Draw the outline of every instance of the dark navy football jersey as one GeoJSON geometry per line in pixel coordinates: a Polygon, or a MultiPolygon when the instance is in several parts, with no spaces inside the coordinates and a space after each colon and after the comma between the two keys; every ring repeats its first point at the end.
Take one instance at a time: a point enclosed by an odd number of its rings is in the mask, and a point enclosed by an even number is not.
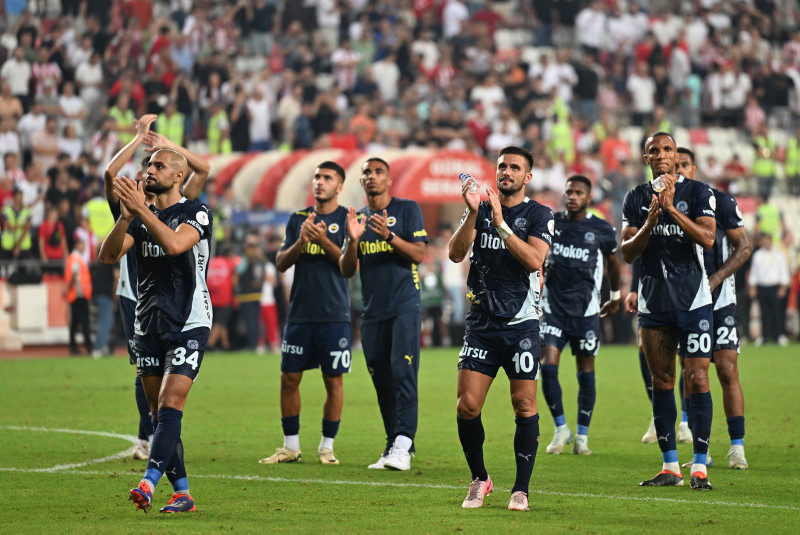
{"type": "MultiPolygon", "coordinates": [[[[116,291],[116,295],[135,301],[137,300],[136,256],[134,248],[131,248],[120,260],[119,266],[120,272],[116,291]]],[[[119,201],[115,203],[108,203],[115,221],[117,221],[121,215],[121,210],[119,201]]]]}
{"type": "MultiPolygon", "coordinates": [[[[296,262],[290,297],[289,311],[287,321],[294,323],[350,322],[350,302],[348,281],[340,272],[338,264],[331,261],[319,244],[307,242],[296,262]]],[[[327,237],[341,250],[347,234],[347,209],[340,206],[330,214],[317,214],[315,223],[324,222],[327,228],[327,237]]],[[[302,224],[315,209],[311,207],[291,214],[280,250],[286,250],[299,239],[302,224]]]]}
{"type": "Polygon", "coordinates": [[[212,226],[212,217],[206,205],[182,198],[179,202],[161,211],[154,211],[160,221],[173,230],[185,223],[195,228],[201,237],[198,243],[180,255],[168,256],[149,233],[138,217],[131,222],[127,233],[133,236],[137,262],[138,300],[136,309],[135,334],[140,335],[158,333],[181,332],[202,327],[211,328],[212,310],[206,282],[212,226]]]}
{"type": "MultiPolygon", "coordinates": [[[[662,211],[657,224],[653,229],[641,258],[638,308],[640,313],[690,311],[711,303],[711,296],[704,264],[702,247],[690,239],[670,216],[662,211]]],[[[714,217],[715,199],[709,187],[699,182],[681,176],[675,185],[674,206],[692,220],[702,217],[714,217]]],[[[653,191],[650,183],[636,186],[626,194],[623,207],[623,227],[643,227],[646,221],[653,191]]]]}
{"type": "MultiPolygon", "coordinates": [[[[368,323],[380,322],[406,312],[421,311],[420,284],[418,266],[403,256],[395,252],[393,247],[367,226],[359,241],[358,253],[362,286],[363,322],[368,323]]],[[[412,242],[429,242],[424,225],[421,209],[415,201],[394,197],[386,208],[388,220],[388,228],[405,241],[412,242]]],[[[366,207],[358,212],[363,216],[369,217],[374,214],[382,214],[383,210],[372,212],[366,207]]]]}
{"type": "MultiPolygon", "coordinates": [[[[709,250],[704,252],[704,260],[706,272],[710,275],[719,270],[729,256],[731,248],[725,231],[743,227],[744,223],[741,212],[734,197],[712,187],[713,194],[716,200],[716,232],[714,245],[709,250]]],[[[735,282],[733,273],[715,289],[712,295],[715,310],[722,308],[729,305],[736,305],[735,282]]]]}
{"type": "MultiPolygon", "coordinates": [[[[492,222],[492,212],[487,200],[479,204],[475,228],[477,232],[470,259],[470,267],[467,282],[467,298],[490,314],[503,319],[510,325],[528,320],[537,319],[541,316],[540,301],[540,270],[531,273],[516,260],[508,250],[492,222]]],[[[513,207],[502,207],[503,218],[516,236],[526,242],[529,236],[533,236],[551,245],[554,226],[552,210],[526,197],[523,202],[513,207]]]]}
{"type": "Polygon", "coordinates": [[[554,217],[555,225],[553,242],[546,260],[544,273],[545,277],[542,298],[542,308],[547,313],[562,317],[582,317],[600,314],[600,289],[602,284],[605,257],[617,252],[616,230],[607,222],[589,213],[581,221],[570,221],[566,212],[557,212],[554,217]]]}

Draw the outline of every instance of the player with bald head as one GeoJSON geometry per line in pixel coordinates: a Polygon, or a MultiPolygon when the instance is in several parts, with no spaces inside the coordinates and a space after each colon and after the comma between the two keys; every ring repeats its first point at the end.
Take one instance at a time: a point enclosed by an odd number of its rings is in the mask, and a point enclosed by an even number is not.
{"type": "MultiPolygon", "coordinates": [[[[191,170],[183,185],[182,194],[188,199],[195,199],[202,191],[209,173],[210,167],[206,161],[187,149],[177,146],[162,135],[150,131],[150,127],[157,118],[155,114],[147,114],[140,117],[136,122],[137,131],[135,137],[114,155],[105,170],[105,192],[109,207],[115,221],[121,217],[120,201],[113,190],[113,180],[133,157],[140,146],[145,146],[145,152],[151,153],[161,149],[168,149],[181,153],[191,170]]],[[[135,251],[131,249],[119,261],[119,274],[116,291],[122,324],[128,343],[129,360],[131,365],[136,365],[136,355],[134,351],[134,332],[135,310],[138,298],[137,285],[137,268],[135,251]]],[[[133,460],[145,460],[149,458],[150,443],[154,430],[154,419],[157,415],[151,413],[151,409],[142,385],[141,379],[137,373],[135,384],[135,397],[139,414],[138,442],[133,452],[133,460]]],[[[140,168],[137,172],[137,180],[144,180],[150,163],[150,153],[141,160],[140,168]]],[[[148,206],[155,203],[155,195],[145,191],[145,201],[148,206]]]]}
{"type": "Polygon", "coordinates": [[[129,491],[129,499],[140,509],[147,511],[152,507],[153,492],[161,476],[166,472],[175,492],[161,512],[172,513],[195,511],[183,461],[183,445],[181,439],[181,421],[188,392],[199,372],[211,327],[212,311],[206,281],[212,230],[212,218],[206,205],[186,199],[179,190],[191,168],[182,152],[171,148],[160,148],[151,154],[145,177],[138,182],[122,176],[113,177],[112,193],[120,202],[120,218],[101,246],[100,261],[113,264],[130,250],[134,250],[137,264],[138,300],[136,305],[133,343],[138,372],[156,424],[146,471],[139,485],[129,491]],[[145,201],[145,192],[155,195],[154,205],[148,206],[145,201]]]}

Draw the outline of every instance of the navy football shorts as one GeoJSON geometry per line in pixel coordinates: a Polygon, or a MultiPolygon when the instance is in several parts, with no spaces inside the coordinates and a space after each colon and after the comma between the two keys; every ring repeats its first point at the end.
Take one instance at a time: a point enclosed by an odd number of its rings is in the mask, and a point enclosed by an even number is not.
{"type": "Polygon", "coordinates": [[[473,305],[466,317],[466,329],[463,346],[459,354],[458,369],[475,371],[494,378],[501,366],[509,379],[517,379],[538,380],[540,373],[540,355],[539,322],[535,320],[530,320],[517,324],[509,325],[506,320],[495,317],[473,305]]]}
{"type": "Polygon", "coordinates": [[[740,351],[740,345],[738,333],[738,323],[736,315],[736,305],[732,304],[713,311],[714,321],[714,337],[713,352],[728,350],[735,350],[738,354],[740,351]]]}
{"type": "Polygon", "coordinates": [[[340,375],[351,371],[351,347],[350,326],[349,322],[327,322],[325,323],[287,323],[285,328],[283,342],[281,348],[281,372],[286,373],[295,373],[310,369],[321,368],[323,373],[330,375],[340,375]]]}
{"type": "Polygon", "coordinates": [[[561,317],[551,314],[545,314],[542,319],[539,331],[542,346],[555,346],[560,352],[569,340],[573,356],[593,356],[597,354],[599,347],[600,320],[598,314],[586,317],[561,317]]]}
{"type": "Polygon", "coordinates": [[[134,341],[135,333],[134,328],[136,301],[122,296],[120,296],[118,301],[122,322],[124,332],[126,337],[130,364],[136,365],[136,356],[134,348],[134,341]]]}
{"type": "Polygon", "coordinates": [[[171,374],[183,375],[195,380],[199,372],[210,332],[208,328],[201,327],[183,332],[171,333],[159,333],[140,336],[136,335],[134,339],[137,369],[138,375],[156,375],[161,376],[171,374]]]}
{"type": "Polygon", "coordinates": [[[680,354],[687,358],[711,358],[713,346],[713,314],[712,305],[709,304],[691,311],[651,313],[638,313],[640,328],[672,327],[678,334],[680,354]]]}

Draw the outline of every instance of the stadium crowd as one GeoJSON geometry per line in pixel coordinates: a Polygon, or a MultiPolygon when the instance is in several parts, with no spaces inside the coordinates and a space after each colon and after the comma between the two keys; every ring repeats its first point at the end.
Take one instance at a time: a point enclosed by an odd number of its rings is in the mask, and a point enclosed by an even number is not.
{"type": "MultiPolygon", "coordinates": [[[[59,272],[79,237],[87,263],[94,264],[99,239],[109,228],[102,173],[116,151],[135,136],[137,118],[146,113],[159,115],[153,129],[175,143],[204,154],[327,147],[376,151],[388,147],[461,148],[493,158],[501,147],[518,144],[534,152],[535,166],[530,194],[547,206],[558,208],[567,175],[583,174],[597,186],[597,211],[619,228],[623,194],[646,177],[639,146],[632,146],[621,130],[634,125],[643,131],[723,127],[752,142],[754,158],[698,162],[700,178],[732,193],[760,196],[756,226],[747,230],[770,235],[795,282],[798,274],[795,239],[771,201],[777,193],[800,194],[800,11],[797,0],[686,0],[678,3],[659,0],[423,0],[187,1],[113,0],[18,1],[3,2],[0,36],[0,203],[3,207],[0,261],[4,274],[21,260],[34,260],[59,272]],[[770,132],[783,131],[787,142],[780,146],[770,132]]],[[[463,287],[464,273],[448,265],[444,244],[451,229],[428,229],[434,238],[423,267],[431,344],[454,339],[441,318],[463,321],[463,305],[450,289],[463,287]]],[[[276,309],[281,320],[288,301],[284,277],[272,270],[260,302],[276,309]]],[[[796,307],[796,289],[781,277],[778,308],[796,307]]],[[[209,187],[202,199],[222,215],[233,210],[226,197],[216,198],[209,187]]],[[[243,237],[260,229],[233,229],[223,216],[218,237],[243,237]]],[[[268,260],[279,244],[274,242],[258,256],[268,260]]],[[[261,229],[261,235],[280,236],[283,229],[261,229]]],[[[266,342],[277,345],[272,322],[266,342]]],[[[136,163],[120,174],[135,176],[136,163]]],[[[618,327],[617,340],[627,340],[618,327]]],[[[225,243],[236,250],[237,239],[225,243]]]]}

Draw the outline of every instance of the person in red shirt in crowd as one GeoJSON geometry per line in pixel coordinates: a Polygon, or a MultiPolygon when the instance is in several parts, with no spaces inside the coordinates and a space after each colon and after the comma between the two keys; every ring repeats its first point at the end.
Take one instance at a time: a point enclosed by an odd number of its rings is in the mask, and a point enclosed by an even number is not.
{"type": "MultiPolygon", "coordinates": [[[[55,261],[66,260],[67,256],[67,246],[65,229],[59,218],[58,208],[54,207],[50,207],[47,212],[45,221],[43,221],[38,230],[38,240],[40,257],[44,262],[49,263],[55,261]]],[[[60,267],[55,269],[60,272],[60,267]]]]}
{"type": "Polygon", "coordinates": [[[748,177],[748,169],[742,164],[738,154],[734,154],[730,160],[724,164],[723,171],[721,175],[715,183],[715,186],[722,191],[727,193],[730,192],[731,184],[748,177]]]}
{"type": "Polygon", "coordinates": [[[238,261],[232,254],[230,246],[222,244],[217,255],[212,258],[208,265],[207,284],[213,309],[212,326],[208,342],[208,349],[215,348],[218,342],[223,350],[230,349],[228,326],[234,304],[234,290],[237,276],[235,270],[238,261]]]}

